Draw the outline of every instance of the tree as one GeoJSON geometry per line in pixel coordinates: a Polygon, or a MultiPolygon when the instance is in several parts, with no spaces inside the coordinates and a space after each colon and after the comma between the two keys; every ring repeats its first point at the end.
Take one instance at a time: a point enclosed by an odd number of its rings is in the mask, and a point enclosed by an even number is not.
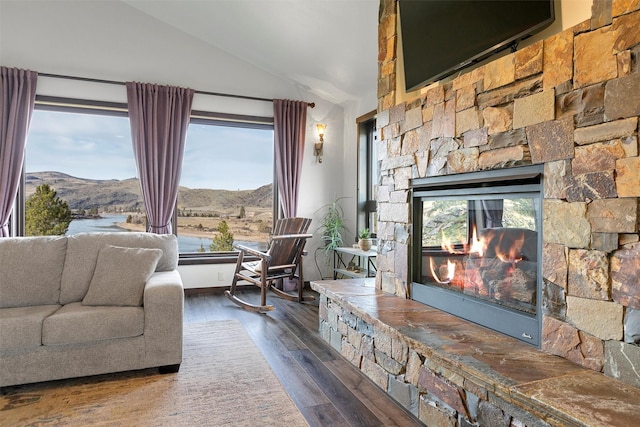
{"type": "Polygon", "coordinates": [[[243,206],[240,207],[240,212],[238,216],[238,219],[242,219],[246,218],[246,214],[245,207],[243,206]]]}
{"type": "Polygon", "coordinates": [[[222,220],[219,224],[217,228],[218,234],[212,238],[212,242],[210,246],[210,252],[233,251],[233,244],[234,238],[233,234],[229,231],[229,227],[226,221],[222,220]]]}
{"type": "Polygon", "coordinates": [[[64,235],[67,231],[72,218],[71,211],[66,202],[57,197],[57,192],[46,183],[36,187],[36,191],[26,200],[25,205],[26,235],[31,236],[58,235],[64,235]]]}

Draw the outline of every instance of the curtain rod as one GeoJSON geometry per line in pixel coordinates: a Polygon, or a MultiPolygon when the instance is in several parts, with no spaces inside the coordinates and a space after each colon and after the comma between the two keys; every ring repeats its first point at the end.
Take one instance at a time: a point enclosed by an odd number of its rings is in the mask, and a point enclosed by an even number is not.
{"type": "MultiPolygon", "coordinates": [[[[91,78],[85,77],[69,76],[47,73],[42,73],[38,72],[38,75],[44,77],[82,81],[107,84],[120,85],[125,85],[125,82],[110,80],[91,78]]],[[[273,102],[273,99],[240,95],[194,90],[194,93],[213,96],[234,98],[268,102],[273,102]]],[[[306,104],[311,108],[315,108],[315,103],[311,102],[306,104]]]]}

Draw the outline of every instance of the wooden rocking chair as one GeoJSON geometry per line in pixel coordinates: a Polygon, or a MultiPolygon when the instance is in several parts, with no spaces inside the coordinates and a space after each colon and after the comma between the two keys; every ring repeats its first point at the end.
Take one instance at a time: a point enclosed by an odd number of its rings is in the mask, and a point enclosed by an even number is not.
{"type": "Polygon", "coordinates": [[[288,300],[296,300],[301,303],[304,299],[303,294],[304,281],[301,261],[306,241],[313,234],[306,234],[312,219],[304,218],[288,218],[277,220],[268,252],[263,252],[241,245],[233,245],[240,251],[238,258],[234,275],[230,290],[225,291],[225,296],[241,307],[252,311],[263,312],[273,310],[274,306],[266,304],[266,290],[270,289],[279,296],[288,300]],[[261,301],[260,305],[251,304],[243,300],[236,295],[236,288],[238,280],[245,280],[261,288],[261,301]],[[290,294],[273,286],[274,282],[279,279],[293,279],[297,272],[298,290],[297,296],[290,294]],[[258,257],[259,261],[244,262],[245,255],[258,257]]]}

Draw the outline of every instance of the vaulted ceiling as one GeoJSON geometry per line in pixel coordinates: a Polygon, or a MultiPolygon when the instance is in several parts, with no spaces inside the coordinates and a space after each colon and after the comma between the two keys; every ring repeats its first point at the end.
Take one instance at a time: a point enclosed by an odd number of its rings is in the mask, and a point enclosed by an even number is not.
{"type": "Polygon", "coordinates": [[[286,79],[333,103],[339,104],[375,94],[377,70],[377,36],[378,0],[121,0],[127,4],[150,16],[266,71],[286,79]]]}

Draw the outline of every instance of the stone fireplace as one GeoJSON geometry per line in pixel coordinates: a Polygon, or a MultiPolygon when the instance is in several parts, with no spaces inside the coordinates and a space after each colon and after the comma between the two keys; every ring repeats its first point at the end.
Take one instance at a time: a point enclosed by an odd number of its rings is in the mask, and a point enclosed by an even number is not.
{"type": "MultiPolygon", "coordinates": [[[[640,161],[638,139],[640,104],[640,5],[637,0],[595,0],[590,20],[424,90],[401,98],[396,92],[396,0],[381,0],[379,17],[378,150],[381,171],[378,191],[377,274],[374,278],[312,282],[311,287],[320,293],[319,332],[332,347],[409,411],[429,426],[635,426],[640,416],[640,161]],[[511,331],[475,318],[468,322],[470,312],[513,311],[526,322],[511,331]]],[[[517,324],[513,317],[496,323],[517,324]]]]}
{"type": "Polygon", "coordinates": [[[541,317],[540,349],[640,387],[640,241],[639,237],[640,163],[638,140],[638,121],[640,102],[640,2],[623,0],[594,3],[592,19],[427,89],[405,102],[396,102],[396,1],[382,0],[379,31],[378,152],[381,174],[378,193],[378,268],[376,287],[404,298],[414,298],[412,271],[418,261],[412,239],[416,232],[416,200],[411,197],[412,184],[443,177],[459,177],[484,171],[515,170],[522,166],[539,167],[545,184],[541,202],[540,288],[536,303],[541,317]]]}

